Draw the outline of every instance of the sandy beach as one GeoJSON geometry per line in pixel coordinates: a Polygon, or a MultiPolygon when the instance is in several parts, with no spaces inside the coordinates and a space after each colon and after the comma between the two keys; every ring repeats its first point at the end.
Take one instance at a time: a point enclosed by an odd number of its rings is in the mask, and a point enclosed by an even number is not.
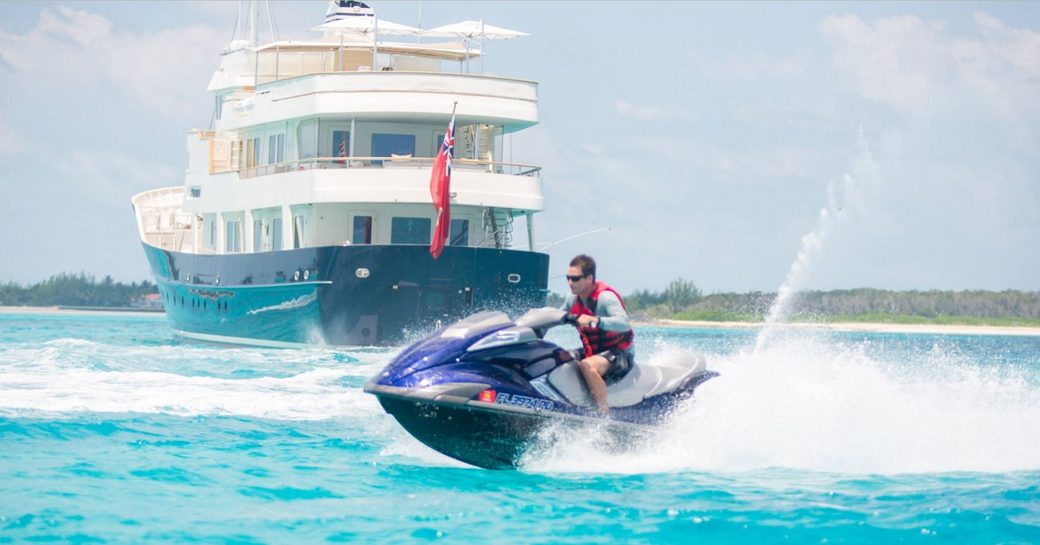
{"type": "Polygon", "coordinates": [[[125,310],[114,309],[112,310],[93,310],[60,308],[56,306],[49,307],[27,306],[0,306],[0,314],[53,314],[76,315],[109,315],[132,316],[152,316],[161,318],[165,318],[165,313],[161,312],[147,311],[125,310]]]}
{"type": "MultiPolygon", "coordinates": [[[[854,323],[785,323],[778,326],[783,328],[855,332],[952,334],[953,335],[1005,335],[1040,336],[1040,327],[983,326],[973,325],[892,324],[852,322],[854,323]]],[[[63,309],[58,307],[0,306],[0,314],[22,313],[27,314],[105,315],[129,315],[163,317],[162,312],[149,312],[114,310],[95,310],[63,309]]],[[[734,329],[755,329],[763,327],[761,323],[669,320],[638,320],[634,322],[636,326],[651,327],[680,327],[734,329]]]]}

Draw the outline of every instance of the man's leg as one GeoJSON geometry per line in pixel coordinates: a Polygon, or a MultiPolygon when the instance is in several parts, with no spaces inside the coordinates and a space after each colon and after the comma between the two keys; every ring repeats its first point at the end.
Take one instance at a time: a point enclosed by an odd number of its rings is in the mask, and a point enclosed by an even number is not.
{"type": "Polygon", "coordinates": [[[601,413],[605,414],[609,413],[609,407],[607,402],[606,385],[602,377],[609,368],[609,363],[607,359],[602,356],[595,355],[585,358],[578,363],[587,386],[592,397],[601,413]]]}

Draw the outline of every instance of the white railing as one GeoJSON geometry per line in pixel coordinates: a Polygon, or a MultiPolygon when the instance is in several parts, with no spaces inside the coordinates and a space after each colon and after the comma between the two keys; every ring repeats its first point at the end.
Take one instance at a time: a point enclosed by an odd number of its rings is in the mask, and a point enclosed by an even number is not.
{"type": "MultiPolygon", "coordinates": [[[[336,73],[386,71],[442,72],[442,61],[462,61],[467,56],[464,52],[441,48],[408,44],[397,46],[383,45],[374,59],[371,47],[330,43],[322,45],[311,44],[289,45],[277,45],[256,51],[253,58],[255,82],[258,86],[263,84],[306,75],[336,73]]],[[[459,67],[460,74],[463,67],[460,62],[459,67]]]]}
{"type": "MultiPolygon", "coordinates": [[[[425,157],[390,156],[392,157],[325,157],[304,159],[272,164],[245,167],[237,169],[229,169],[223,172],[238,172],[240,178],[251,178],[294,171],[317,169],[380,168],[401,168],[430,169],[436,158],[425,157]]],[[[542,167],[524,164],[456,158],[453,162],[453,169],[478,170],[492,173],[522,176],[537,176],[542,167]]]]}
{"type": "Polygon", "coordinates": [[[137,217],[140,237],[144,242],[167,250],[182,251],[193,244],[192,215],[182,209],[184,187],[170,187],[151,191],[139,194],[132,199],[137,217]]]}
{"type": "MultiPolygon", "coordinates": [[[[242,142],[234,138],[234,134],[209,130],[202,130],[195,133],[200,140],[206,141],[208,150],[208,173],[213,174],[237,172],[240,178],[251,178],[293,171],[317,169],[366,168],[431,168],[437,158],[402,155],[359,157],[315,157],[269,164],[249,165],[242,155],[247,153],[241,149],[242,142]]],[[[452,168],[467,170],[480,170],[491,173],[521,176],[537,176],[542,167],[527,164],[497,161],[491,160],[490,152],[485,158],[477,159],[455,157],[452,168]]]]}

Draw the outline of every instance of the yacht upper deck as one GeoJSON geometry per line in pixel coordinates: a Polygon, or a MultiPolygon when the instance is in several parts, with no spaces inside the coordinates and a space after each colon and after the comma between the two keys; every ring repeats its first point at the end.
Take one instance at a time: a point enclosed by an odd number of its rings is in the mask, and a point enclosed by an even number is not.
{"type": "Polygon", "coordinates": [[[468,73],[469,64],[480,53],[455,43],[432,43],[426,44],[341,42],[329,40],[308,42],[276,42],[256,48],[241,48],[226,52],[208,87],[217,94],[219,129],[229,130],[287,119],[350,112],[351,116],[360,120],[392,117],[408,122],[425,122],[444,119],[445,107],[456,97],[467,97],[459,116],[502,127],[506,134],[538,123],[536,82],[506,77],[468,73]]]}

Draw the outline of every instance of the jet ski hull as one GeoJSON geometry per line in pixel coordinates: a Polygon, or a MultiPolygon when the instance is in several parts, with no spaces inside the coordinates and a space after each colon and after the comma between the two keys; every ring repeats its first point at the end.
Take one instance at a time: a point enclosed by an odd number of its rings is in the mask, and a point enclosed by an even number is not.
{"type": "Polygon", "coordinates": [[[395,418],[403,428],[420,441],[434,450],[468,464],[487,469],[513,469],[518,467],[525,453],[538,446],[541,435],[550,428],[568,434],[582,428],[593,428],[614,447],[629,446],[649,436],[653,432],[653,427],[616,421],[593,414],[587,416],[519,407],[508,407],[459,398],[434,392],[429,395],[418,392],[369,384],[364,390],[375,395],[386,412],[395,418]]]}
{"type": "Polygon", "coordinates": [[[504,469],[515,468],[526,449],[544,423],[544,418],[533,415],[515,414],[502,414],[496,411],[467,406],[385,396],[378,396],[379,400],[385,411],[396,419],[402,427],[417,439],[436,451],[471,465],[488,469],[504,469]]]}

